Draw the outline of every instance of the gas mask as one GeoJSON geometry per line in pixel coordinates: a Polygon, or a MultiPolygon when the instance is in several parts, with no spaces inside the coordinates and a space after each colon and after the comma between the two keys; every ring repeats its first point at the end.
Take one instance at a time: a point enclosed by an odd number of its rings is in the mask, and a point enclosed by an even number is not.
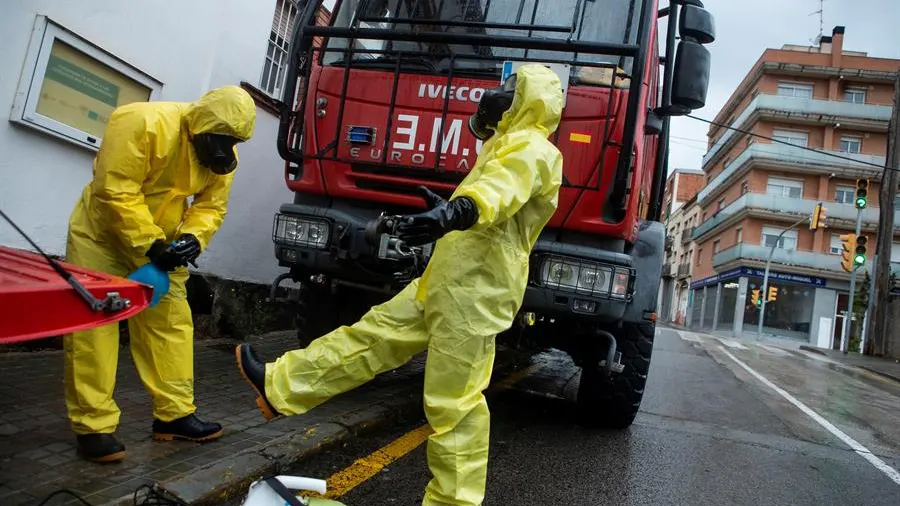
{"type": "Polygon", "coordinates": [[[204,133],[193,136],[191,140],[200,164],[219,175],[225,175],[235,170],[237,163],[234,150],[234,147],[240,140],[227,135],[204,133]]]}
{"type": "Polygon", "coordinates": [[[469,129],[474,136],[482,141],[486,140],[492,136],[502,118],[503,114],[511,107],[514,98],[517,78],[513,73],[500,87],[485,91],[479,103],[477,111],[468,120],[469,129]]]}

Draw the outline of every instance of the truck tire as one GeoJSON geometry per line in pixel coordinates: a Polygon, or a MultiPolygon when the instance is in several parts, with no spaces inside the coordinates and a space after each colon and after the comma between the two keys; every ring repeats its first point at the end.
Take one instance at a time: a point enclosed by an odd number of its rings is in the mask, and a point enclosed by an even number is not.
{"type": "Polygon", "coordinates": [[[373,306],[386,301],[389,297],[385,295],[356,291],[340,291],[335,294],[321,288],[304,286],[301,290],[299,305],[296,320],[298,345],[302,348],[307,346],[314,340],[326,334],[343,325],[351,325],[355,323],[373,306]]]}
{"type": "Polygon", "coordinates": [[[613,373],[609,377],[599,365],[600,360],[605,359],[606,348],[584,363],[577,396],[578,421],[581,425],[592,428],[623,429],[632,424],[640,407],[649,369],[655,331],[655,323],[626,323],[614,333],[617,341],[617,351],[621,353],[621,359],[624,369],[621,373],[613,373]]]}
{"type": "Polygon", "coordinates": [[[298,345],[303,348],[309,345],[312,341],[336,328],[338,319],[338,309],[333,296],[324,290],[304,285],[301,289],[295,322],[297,330],[298,345]]]}

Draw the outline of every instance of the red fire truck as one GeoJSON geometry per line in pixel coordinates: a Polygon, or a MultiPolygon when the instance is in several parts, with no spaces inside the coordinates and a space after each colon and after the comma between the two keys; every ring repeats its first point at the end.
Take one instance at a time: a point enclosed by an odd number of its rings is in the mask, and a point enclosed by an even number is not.
{"type": "Polygon", "coordinates": [[[699,0],[673,0],[662,9],[656,0],[338,0],[327,26],[315,23],[323,0],[312,0],[299,15],[292,34],[278,140],[286,184],[294,193],[294,202],[282,204],[273,221],[273,239],[279,264],[290,269],[272,283],[273,296],[286,278],[303,284],[298,333],[306,341],[354,320],[375,303],[385,300],[422,272],[431,248],[408,248],[391,235],[391,216],[422,210],[424,204],[415,187],[423,185],[447,198],[473,165],[482,145],[466,128],[482,94],[523,63],[544,63],[561,76],[566,99],[561,124],[552,139],[564,155],[564,180],[557,213],[545,229],[531,256],[531,277],[517,325],[504,336],[520,344],[565,350],[582,369],[577,404],[581,422],[590,426],[628,427],[640,407],[651,356],[666,232],[660,220],[670,117],[687,114],[705,105],[711,57],[704,45],[714,41],[714,20],[699,0]],[[659,46],[661,25],[666,25],[665,48],[659,46]]]}

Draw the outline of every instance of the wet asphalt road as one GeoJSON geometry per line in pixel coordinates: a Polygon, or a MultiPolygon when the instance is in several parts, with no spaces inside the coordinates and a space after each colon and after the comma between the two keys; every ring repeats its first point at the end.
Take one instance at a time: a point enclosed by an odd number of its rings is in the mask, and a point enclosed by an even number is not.
{"type": "MultiPolygon", "coordinates": [[[[538,505],[881,505],[900,506],[900,485],[809,416],[736,363],[730,353],[874,453],[890,468],[900,469],[900,384],[867,374],[851,371],[806,353],[719,340],[686,332],[658,329],[643,408],[634,425],[625,431],[591,431],[575,425],[572,402],[579,372],[560,352],[535,356],[539,369],[509,390],[492,399],[492,447],[485,506],[538,505]]],[[[429,477],[422,445],[339,499],[349,506],[418,505],[429,477]]],[[[303,464],[293,474],[325,478],[422,423],[414,420],[353,442],[346,447],[303,464]]]]}

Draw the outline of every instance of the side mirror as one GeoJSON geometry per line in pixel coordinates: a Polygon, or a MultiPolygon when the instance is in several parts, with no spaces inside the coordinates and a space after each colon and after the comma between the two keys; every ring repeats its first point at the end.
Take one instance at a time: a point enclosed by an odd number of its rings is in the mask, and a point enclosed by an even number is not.
{"type": "Polygon", "coordinates": [[[694,110],[704,108],[708,91],[711,63],[711,56],[709,51],[699,43],[683,39],[678,45],[673,76],[671,101],[673,106],[694,110]]]}
{"type": "Polygon", "coordinates": [[[715,26],[714,19],[711,13],[703,8],[692,5],[684,5],[681,10],[679,22],[679,33],[682,39],[697,42],[700,44],[707,44],[712,43],[715,39],[715,26]]]}

